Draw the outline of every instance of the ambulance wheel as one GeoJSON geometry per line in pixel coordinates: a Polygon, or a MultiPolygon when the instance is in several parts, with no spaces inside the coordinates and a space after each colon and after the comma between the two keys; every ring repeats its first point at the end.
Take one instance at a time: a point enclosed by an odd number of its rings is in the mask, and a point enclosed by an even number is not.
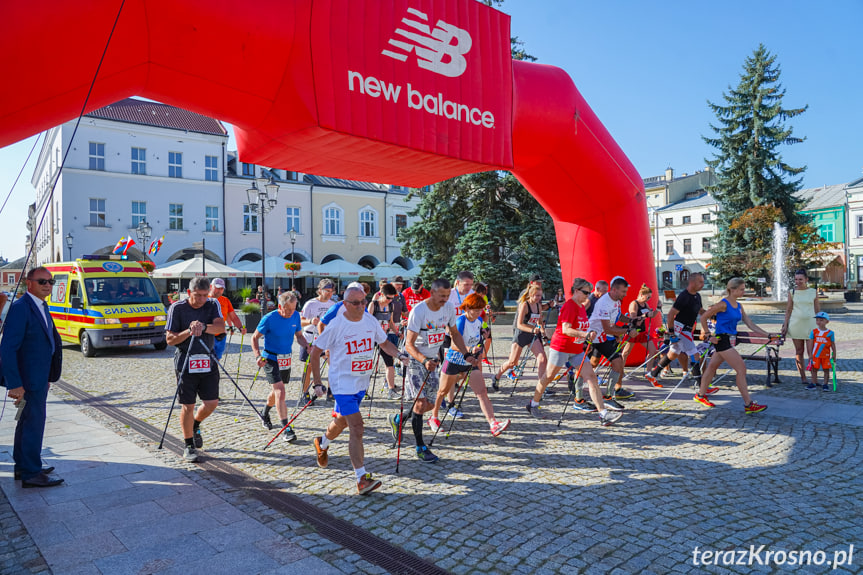
{"type": "Polygon", "coordinates": [[[166,341],[162,341],[154,344],[154,348],[159,351],[166,350],[167,346],[168,345],[166,341]]]}
{"type": "Polygon", "coordinates": [[[80,337],[80,344],[81,352],[84,357],[94,357],[96,351],[89,336],[86,332],[83,332],[80,337]]]}

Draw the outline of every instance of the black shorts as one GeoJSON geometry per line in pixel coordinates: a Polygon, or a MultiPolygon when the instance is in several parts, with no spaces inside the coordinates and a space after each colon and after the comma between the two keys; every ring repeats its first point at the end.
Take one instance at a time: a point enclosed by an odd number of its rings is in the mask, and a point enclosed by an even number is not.
{"type": "MultiPolygon", "coordinates": [[[[381,349],[379,347],[379,353],[384,362],[386,367],[392,367],[394,364],[394,358],[381,349]]],[[[394,334],[387,334],[387,340],[397,346],[398,344],[398,335],[394,334]]]]}
{"type": "Polygon", "coordinates": [[[529,332],[525,332],[518,330],[514,333],[513,343],[514,342],[520,347],[525,347],[530,346],[534,338],[534,334],[529,332]]]}
{"type": "Polygon", "coordinates": [[[194,405],[198,396],[202,401],[219,400],[219,372],[214,369],[207,373],[184,373],[179,388],[178,397],[180,405],[194,405]]]}
{"type": "Polygon", "coordinates": [[[300,363],[305,363],[309,357],[311,348],[311,344],[310,344],[305,348],[301,348],[299,359],[300,363]]]}
{"type": "Polygon", "coordinates": [[[610,361],[611,361],[621,356],[618,350],[618,343],[615,339],[603,342],[597,342],[592,344],[592,357],[598,358],[603,357],[610,361]]]}
{"type": "Polygon", "coordinates": [[[266,359],[266,362],[262,369],[266,376],[268,382],[272,385],[280,382],[286,384],[289,382],[291,374],[291,368],[283,370],[279,370],[277,360],[270,359],[266,359]]]}
{"type": "Polygon", "coordinates": [[[736,344],[736,334],[716,334],[717,342],[714,349],[718,352],[726,351],[732,349],[736,344]],[[731,341],[733,337],[735,341],[731,341]]]}
{"type": "Polygon", "coordinates": [[[460,375],[472,370],[476,370],[477,368],[468,364],[469,365],[463,365],[455,363],[449,361],[445,361],[442,365],[442,373],[448,375],[460,375]]]}

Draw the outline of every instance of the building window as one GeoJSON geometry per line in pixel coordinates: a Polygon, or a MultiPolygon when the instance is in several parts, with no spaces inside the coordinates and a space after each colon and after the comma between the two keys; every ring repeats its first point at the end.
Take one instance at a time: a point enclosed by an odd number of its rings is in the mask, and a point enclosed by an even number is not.
{"type": "Polygon", "coordinates": [[[819,228],[819,233],[822,238],[823,239],[828,242],[834,242],[834,223],[828,223],[826,224],[822,224],[819,228]]]}
{"type": "Polygon", "coordinates": [[[205,181],[219,181],[218,170],[218,156],[211,156],[207,155],[209,156],[205,156],[205,181]]]}
{"type": "Polygon", "coordinates": [[[666,255],[673,255],[674,251],[673,242],[673,240],[667,240],[666,243],[666,255]]]}
{"type": "Polygon", "coordinates": [[[683,253],[687,254],[691,254],[692,253],[691,248],[692,239],[684,239],[683,242],[683,253]]]}
{"type": "Polygon", "coordinates": [[[342,235],[342,212],[339,208],[333,207],[327,207],[324,212],[324,235],[342,235]]]}
{"type": "Polygon", "coordinates": [[[665,226],[672,226],[673,224],[673,218],[665,218],[665,226]]]}
{"type": "Polygon", "coordinates": [[[856,218],[856,230],[857,232],[856,237],[861,238],[859,237],[863,237],[863,215],[857,215],[856,218]]]}
{"type": "Polygon", "coordinates": [[[286,210],[287,220],[286,231],[289,232],[292,228],[297,234],[301,234],[300,220],[300,207],[287,207],[286,210]]]}
{"type": "Polygon", "coordinates": [[[360,219],[360,236],[365,237],[377,237],[376,226],[376,215],[374,211],[367,209],[361,211],[359,215],[360,219]]]}
{"type": "Polygon", "coordinates": [[[132,203],[132,221],[131,228],[137,228],[137,227],[141,221],[146,221],[146,202],[134,201],[132,203]]]}
{"type": "Polygon", "coordinates": [[[690,224],[691,222],[691,216],[683,216],[682,223],[683,224],[690,224]]]}
{"type": "Polygon", "coordinates": [[[131,174],[146,175],[146,148],[141,148],[131,147],[131,174]]]}
{"type": "Polygon", "coordinates": [[[184,230],[183,221],[183,204],[169,204],[169,229],[174,230],[184,230]]]}
{"type": "Polygon", "coordinates": [[[255,165],[248,163],[242,163],[242,176],[248,176],[255,177],[255,165]]]}
{"type": "Polygon", "coordinates": [[[290,181],[298,181],[298,173],[296,172],[290,171],[286,171],[285,174],[285,180],[290,181]]]}
{"type": "Polygon", "coordinates": [[[89,225],[95,227],[106,227],[106,200],[104,199],[90,198],[90,221],[89,225]]]}
{"type": "Polygon", "coordinates": [[[243,209],[243,232],[258,232],[258,217],[256,213],[249,204],[244,204],[243,209]]]}
{"type": "Polygon", "coordinates": [[[105,171],[105,144],[103,143],[89,142],[89,169],[92,170],[105,171]]]}
{"type": "Polygon", "coordinates": [[[702,222],[705,223],[710,222],[711,220],[711,216],[709,212],[707,213],[702,214],[702,222]]]}
{"type": "Polygon", "coordinates": [[[182,178],[182,152],[169,152],[168,166],[169,168],[169,177],[176,178],[182,178]]]}
{"type": "Polygon", "coordinates": [[[205,206],[205,231],[210,232],[219,232],[219,208],[216,206],[205,206]]]}
{"type": "Polygon", "coordinates": [[[398,237],[399,231],[403,229],[407,228],[407,216],[404,214],[395,214],[395,235],[397,239],[398,237]]]}
{"type": "Polygon", "coordinates": [[[711,249],[710,242],[711,238],[704,237],[706,238],[702,238],[702,252],[705,253],[710,253],[711,249]]]}

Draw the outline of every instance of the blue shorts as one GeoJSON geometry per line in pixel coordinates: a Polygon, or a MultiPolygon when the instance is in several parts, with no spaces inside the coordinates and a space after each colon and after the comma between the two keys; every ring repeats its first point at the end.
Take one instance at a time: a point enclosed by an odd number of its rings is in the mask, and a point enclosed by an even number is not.
{"type": "Polygon", "coordinates": [[[363,390],[355,394],[349,395],[334,394],[334,400],[335,404],[333,413],[341,416],[348,416],[360,412],[359,406],[367,391],[363,390]]]}
{"type": "Polygon", "coordinates": [[[220,339],[216,338],[214,341],[213,352],[217,360],[221,361],[223,355],[226,348],[227,341],[227,337],[220,339]]]}

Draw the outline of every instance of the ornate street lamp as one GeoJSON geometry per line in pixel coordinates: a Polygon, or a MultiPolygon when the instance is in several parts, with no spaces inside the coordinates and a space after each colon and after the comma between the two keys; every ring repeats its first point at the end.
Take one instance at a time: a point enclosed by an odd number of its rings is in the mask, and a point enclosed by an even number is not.
{"type": "Polygon", "coordinates": [[[252,211],[259,214],[260,218],[261,237],[262,275],[263,302],[261,302],[261,313],[266,314],[268,309],[267,306],[266,269],[265,262],[266,257],[265,244],[265,215],[271,211],[277,204],[278,198],[279,186],[271,175],[269,178],[262,177],[252,182],[252,187],[247,190],[248,203],[252,211]]]}
{"type": "Polygon", "coordinates": [[[139,223],[136,229],[135,229],[139,244],[141,246],[141,250],[146,256],[147,250],[147,244],[152,234],[152,228],[146,221],[142,219],[139,223]]]}
{"type": "Polygon", "coordinates": [[[72,258],[73,236],[70,231],[65,237],[65,239],[66,245],[69,250],[69,259],[71,262],[72,258]]]}
{"type": "MultiPolygon", "coordinates": [[[[290,240],[292,248],[291,255],[291,263],[293,264],[295,261],[295,257],[294,248],[297,234],[296,230],[292,227],[289,232],[290,240]]],[[[292,267],[291,271],[292,275],[291,282],[291,290],[294,291],[295,272],[296,270],[292,267]]]]}

